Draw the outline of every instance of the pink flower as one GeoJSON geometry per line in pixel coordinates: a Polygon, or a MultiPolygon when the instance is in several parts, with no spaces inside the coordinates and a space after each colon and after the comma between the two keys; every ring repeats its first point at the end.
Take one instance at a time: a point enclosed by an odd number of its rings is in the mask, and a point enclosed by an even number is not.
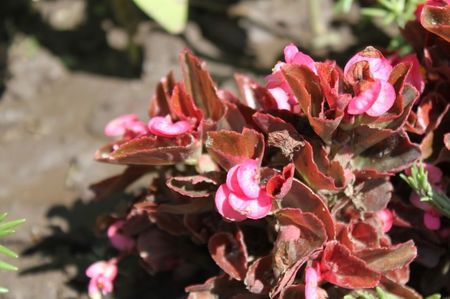
{"type": "Polygon", "coordinates": [[[175,137],[186,133],[192,131],[193,127],[190,122],[182,120],[178,121],[174,123],[171,118],[169,114],[164,117],[160,116],[156,116],[150,119],[148,126],[149,131],[153,134],[158,136],[167,137],[175,137]]]}
{"type": "Polygon", "coordinates": [[[119,220],[109,226],[107,233],[107,235],[113,247],[120,251],[130,252],[134,247],[135,243],[134,239],[131,238],[121,233],[120,229],[124,226],[125,222],[124,220],[119,220]]]}
{"type": "Polygon", "coordinates": [[[93,264],[86,269],[86,274],[90,279],[88,290],[90,298],[101,298],[101,294],[104,295],[111,293],[113,290],[113,282],[117,275],[118,270],[115,262],[116,261],[112,260],[107,262],[105,261],[99,261],[93,264]]]}
{"type": "Polygon", "coordinates": [[[285,62],[278,62],[273,69],[273,74],[266,76],[267,83],[267,87],[277,103],[278,109],[291,110],[289,111],[299,112],[299,107],[298,102],[295,98],[292,91],[281,72],[281,68],[286,64],[305,65],[317,75],[317,71],[314,60],[309,56],[299,51],[297,47],[293,44],[289,44],[284,49],[284,54],[285,62]]]}
{"type": "Polygon", "coordinates": [[[148,132],[146,124],[144,122],[140,121],[138,116],[134,114],[126,114],[128,115],[123,115],[116,118],[109,122],[106,126],[104,132],[106,136],[110,136],[114,137],[118,136],[122,136],[125,138],[133,138],[138,136],[147,134],[148,132]]]}
{"type": "Polygon", "coordinates": [[[390,109],[394,103],[396,96],[394,87],[388,82],[389,76],[392,70],[392,67],[388,59],[384,58],[380,53],[372,48],[369,48],[355,55],[349,60],[345,66],[344,71],[345,76],[350,76],[349,72],[355,64],[362,61],[366,61],[369,66],[369,71],[373,81],[362,86],[360,84],[356,85],[355,92],[355,96],[349,103],[347,112],[350,114],[355,115],[366,113],[372,117],[376,117],[382,115],[390,109]],[[365,51],[371,52],[369,54],[365,55],[365,51]]]}
{"type": "Polygon", "coordinates": [[[265,187],[259,186],[259,167],[257,161],[249,159],[233,167],[228,171],[226,183],[221,185],[216,192],[215,201],[218,212],[225,218],[232,221],[241,221],[247,218],[254,219],[259,219],[264,217],[271,211],[272,205],[272,198],[267,194],[265,187]]]}
{"type": "Polygon", "coordinates": [[[392,227],[394,219],[394,215],[393,214],[389,209],[386,208],[382,210],[377,212],[376,215],[381,221],[382,225],[383,232],[388,232],[392,227]]]}
{"type": "Polygon", "coordinates": [[[316,267],[307,266],[305,270],[305,299],[318,299],[318,284],[321,278],[320,272],[319,265],[320,264],[316,263],[316,267]]]}

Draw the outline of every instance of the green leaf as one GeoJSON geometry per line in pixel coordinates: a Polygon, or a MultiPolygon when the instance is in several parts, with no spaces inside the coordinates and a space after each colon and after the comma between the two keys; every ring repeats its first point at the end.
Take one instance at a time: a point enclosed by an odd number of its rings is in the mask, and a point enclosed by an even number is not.
{"type": "Polygon", "coordinates": [[[156,21],[166,30],[170,33],[175,34],[181,33],[185,27],[187,21],[188,9],[188,0],[133,0],[136,5],[156,21]]]}
{"type": "Polygon", "coordinates": [[[13,229],[17,226],[25,222],[25,219],[20,219],[12,221],[11,221],[0,224],[0,232],[7,230],[9,230],[13,229]]]}
{"type": "Polygon", "coordinates": [[[5,255],[10,257],[17,258],[18,256],[15,252],[1,245],[0,246],[0,253],[1,253],[5,255]]]}
{"type": "Polygon", "coordinates": [[[8,213],[2,213],[4,214],[0,214],[0,222],[1,222],[6,218],[7,214],[8,213]]]}
{"type": "Polygon", "coordinates": [[[9,290],[5,288],[1,287],[0,288],[0,294],[4,294],[9,292],[9,290]]]}
{"type": "Polygon", "coordinates": [[[13,271],[17,271],[18,269],[18,268],[8,263],[1,261],[0,262],[0,269],[8,270],[13,271]]]}
{"type": "Polygon", "coordinates": [[[15,230],[2,230],[4,231],[0,231],[0,237],[7,236],[11,234],[15,233],[15,230]]]}
{"type": "Polygon", "coordinates": [[[433,294],[428,296],[424,299],[441,299],[441,295],[439,294],[433,294]]]}
{"type": "Polygon", "coordinates": [[[376,8],[363,8],[361,11],[363,15],[367,16],[376,17],[384,17],[387,15],[387,11],[382,9],[376,8]]]}

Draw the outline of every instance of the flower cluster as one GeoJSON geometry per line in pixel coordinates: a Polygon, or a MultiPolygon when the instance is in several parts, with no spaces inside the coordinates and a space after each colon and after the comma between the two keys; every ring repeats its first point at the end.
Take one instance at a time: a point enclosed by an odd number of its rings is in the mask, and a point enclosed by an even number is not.
{"type": "MultiPolygon", "coordinates": [[[[147,123],[133,115],[122,116],[107,124],[105,135],[119,137],[98,150],[95,157],[98,161],[126,165],[124,173],[91,186],[98,198],[107,198],[111,193],[127,191],[140,178],[153,177],[145,190],[135,190],[126,211],[109,223],[106,234],[120,257],[135,256],[150,274],[165,271],[173,274],[174,280],[179,279],[181,269],[189,298],[316,298],[352,296],[363,289],[370,294],[384,293],[407,298],[421,298],[414,290],[406,285],[410,272],[409,266],[417,256],[417,246],[436,243],[422,252],[431,252],[444,242],[450,223],[438,209],[422,203],[413,192],[409,200],[403,196],[411,191],[393,178],[396,174],[406,171],[419,159],[428,159],[429,181],[445,195],[447,174],[436,166],[448,160],[448,133],[441,129],[448,120],[444,116],[449,109],[447,81],[429,82],[449,73],[423,63],[424,54],[420,52],[401,57],[394,53],[384,54],[371,46],[355,54],[342,69],[333,61],[315,61],[290,43],[284,50],[285,62],[277,62],[264,87],[244,75],[235,76],[240,95],[216,87],[203,62],[186,50],[180,54],[183,81],[177,82],[171,72],[160,81],[150,105],[147,123]],[[417,230],[425,230],[433,236],[426,242],[416,242],[417,230]],[[211,277],[202,283],[197,277],[211,277]]],[[[101,264],[103,271],[88,271],[92,287],[91,293],[110,292],[117,272],[109,262],[101,264]]],[[[420,260],[430,268],[436,267],[435,258],[420,260]]],[[[437,55],[430,49],[426,55],[437,55]]]]}

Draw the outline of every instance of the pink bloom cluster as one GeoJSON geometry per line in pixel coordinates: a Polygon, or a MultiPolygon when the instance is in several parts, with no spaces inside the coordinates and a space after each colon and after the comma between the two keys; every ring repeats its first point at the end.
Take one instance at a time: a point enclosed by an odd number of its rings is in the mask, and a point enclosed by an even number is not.
{"type": "Polygon", "coordinates": [[[113,247],[120,251],[129,252],[134,249],[135,244],[135,240],[121,233],[121,228],[124,226],[125,222],[124,220],[120,220],[110,225],[107,231],[107,235],[113,247]]]}
{"type": "Polygon", "coordinates": [[[348,105],[347,112],[353,115],[357,115],[365,113],[373,117],[377,117],[388,111],[394,103],[396,96],[395,89],[388,81],[392,68],[389,60],[380,55],[379,57],[365,56],[363,51],[352,57],[347,63],[344,68],[344,75],[349,76],[353,68],[357,66],[358,63],[365,62],[368,64],[370,76],[372,80],[365,80],[363,84],[356,84],[354,88],[355,95],[350,101],[348,105]]]}
{"type": "Polygon", "coordinates": [[[267,83],[267,88],[277,102],[278,109],[282,109],[297,112],[299,112],[299,105],[293,94],[293,93],[286,80],[281,72],[281,68],[286,64],[306,65],[312,72],[317,73],[314,60],[309,56],[299,51],[295,45],[290,44],[284,48],[284,52],[285,62],[278,62],[273,69],[272,74],[266,77],[267,83]]]}
{"type": "MultiPolygon", "coordinates": [[[[377,51],[372,48],[374,51],[362,51],[353,56],[347,63],[344,68],[344,76],[350,82],[355,81],[353,72],[356,67],[363,68],[363,63],[367,64],[368,72],[363,76],[369,76],[366,78],[358,78],[353,87],[354,95],[349,102],[347,108],[348,114],[355,115],[366,114],[373,117],[377,117],[387,112],[394,104],[396,97],[396,93],[392,84],[388,80],[393,68],[393,62],[411,64],[411,68],[407,76],[406,81],[412,85],[421,93],[425,87],[423,75],[420,69],[420,65],[415,54],[411,54],[400,59],[397,57],[389,59],[384,57],[377,51]]],[[[268,89],[276,101],[278,109],[282,109],[296,112],[300,111],[299,104],[281,71],[282,67],[287,64],[303,65],[309,68],[313,73],[318,74],[316,63],[311,57],[299,51],[295,45],[290,44],[284,48],[285,62],[278,62],[275,66],[271,75],[266,77],[268,89]]]]}
{"type": "Polygon", "coordinates": [[[232,221],[241,221],[247,218],[254,219],[259,219],[264,217],[271,211],[272,205],[272,199],[267,193],[264,187],[259,185],[259,166],[256,160],[249,159],[233,167],[228,171],[227,176],[226,183],[221,185],[218,189],[215,196],[215,202],[218,212],[225,218],[232,221]]]}
{"type": "Polygon", "coordinates": [[[88,290],[90,298],[95,299],[100,298],[104,295],[111,293],[113,291],[114,287],[113,283],[116,277],[118,272],[117,266],[115,260],[111,260],[107,262],[105,261],[99,261],[93,264],[86,269],[86,274],[90,279],[88,290]]]}
{"type": "Polygon", "coordinates": [[[147,125],[142,121],[140,121],[138,116],[134,114],[127,114],[116,118],[109,122],[105,128],[104,132],[106,136],[120,136],[126,139],[130,139],[151,133],[157,136],[172,138],[189,132],[193,129],[193,125],[189,122],[184,120],[173,122],[170,115],[152,117],[147,125]]]}
{"type": "Polygon", "coordinates": [[[320,267],[318,263],[316,263],[315,267],[307,266],[305,270],[305,299],[317,299],[319,298],[317,290],[318,290],[318,283],[320,282],[321,278],[320,267]]]}
{"type": "MultiPolygon", "coordinates": [[[[431,230],[439,230],[441,226],[440,214],[434,207],[429,204],[425,202],[421,201],[419,195],[413,191],[410,195],[409,199],[411,203],[416,207],[424,211],[424,216],[423,220],[425,227],[431,230]]],[[[440,185],[442,178],[443,174],[441,170],[437,167],[430,164],[425,163],[424,166],[428,174],[428,180],[433,187],[439,190],[442,190],[440,185]]],[[[410,176],[410,170],[405,172],[410,176]]]]}

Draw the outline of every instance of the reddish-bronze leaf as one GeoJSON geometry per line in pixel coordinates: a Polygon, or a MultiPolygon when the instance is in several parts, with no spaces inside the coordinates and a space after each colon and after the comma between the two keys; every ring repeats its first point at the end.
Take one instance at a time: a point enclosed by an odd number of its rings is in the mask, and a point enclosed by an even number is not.
{"type": "Polygon", "coordinates": [[[223,117],[225,113],[225,107],[220,98],[218,97],[216,88],[205,66],[205,63],[200,60],[196,57],[187,49],[180,54],[180,60],[182,67],[182,71],[187,92],[194,100],[196,104],[203,112],[206,118],[209,118],[214,121],[217,121],[223,117]]]}
{"type": "Polygon", "coordinates": [[[220,232],[213,235],[209,240],[208,245],[209,253],[218,266],[226,273],[236,280],[240,280],[244,279],[247,271],[247,258],[248,260],[246,245],[245,245],[242,232],[239,230],[234,234],[227,232],[220,232]]]}
{"type": "Polygon", "coordinates": [[[321,265],[322,277],[327,281],[338,286],[346,288],[372,288],[378,285],[381,277],[380,274],[369,268],[365,262],[352,254],[347,248],[335,241],[330,241],[326,246],[322,256],[321,265]]]}
{"type": "Polygon", "coordinates": [[[283,74],[297,99],[303,111],[308,118],[311,126],[317,135],[320,136],[325,143],[330,144],[334,133],[339,125],[344,115],[343,110],[339,109],[335,109],[324,111],[323,104],[325,99],[321,89],[320,78],[316,75],[307,67],[303,65],[287,64],[282,69],[283,74]]]}
{"type": "Polygon", "coordinates": [[[321,145],[318,145],[314,147],[308,142],[304,140],[304,144],[299,151],[295,154],[294,161],[296,168],[305,181],[315,190],[323,189],[332,190],[342,190],[346,185],[346,181],[347,179],[344,170],[338,161],[329,161],[327,154],[321,145]]]}
{"type": "Polygon", "coordinates": [[[252,263],[248,269],[245,279],[245,284],[250,292],[257,294],[268,294],[270,290],[273,286],[275,282],[275,278],[272,266],[273,262],[272,255],[270,255],[259,258],[252,263]]]}
{"type": "Polygon", "coordinates": [[[282,201],[282,207],[289,208],[297,208],[305,212],[311,212],[320,219],[323,223],[328,237],[328,241],[334,239],[335,235],[335,226],[334,221],[327,206],[321,197],[304,184],[296,179],[293,179],[292,186],[290,190],[287,194],[282,201]]]}
{"type": "Polygon", "coordinates": [[[146,266],[151,272],[166,271],[174,269],[178,265],[180,261],[175,244],[175,239],[174,237],[155,228],[151,228],[145,232],[140,234],[137,240],[137,244],[136,245],[139,256],[144,262],[146,266]]]}
{"type": "Polygon", "coordinates": [[[284,198],[291,188],[294,174],[295,170],[294,164],[290,163],[284,167],[281,174],[277,174],[270,178],[266,185],[266,190],[268,194],[272,197],[277,198],[284,198]]]}
{"type": "Polygon", "coordinates": [[[358,193],[351,197],[352,201],[358,209],[367,212],[376,212],[381,210],[385,208],[390,200],[392,195],[393,187],[387,177],[382,177],[380,178],[368,179],[359,184],[355,185],[355,190],[358,193]]]}
{"type": "Polygon", "coordinates": [[[146,136],[138,137],[128,141],[121,141],[109,144],[101,148],[96,152],[95,157],[96,161],[120,164],[131,165],[170,165],[185,161],[188,158],[197,150],[200,145],[197,139],[191,134],[186,134],[175,138],[167,138],[152,136],[146,136]]]}
{"type": "Polygon", "coordinates": [[[261,86],[253,80],[246,76],[241,74],[235,74],[234,77],[239,90],[240,96],[242,103],[251,108],[257,110],[261,109],[265,111],[277,109],[277,104],[271,93],[266,88],[261,86]]]}
{"type": "Polygon", "coordinates": [[[208,132],[207,136],[206,145],[207,151],[216,162],[224,168],[228,170],[235,165],[240,163],[245,160],[250,159],[258,159],[261,161],[264,151],[264,139],[263,135],[254,130],[245,128],[241,133],[225,130],[208,132]]]}
{"type": "Polygon", "coordinates": [[[419,158],[421,154],[419,146],[412,143],[404,131],[401,131],[380,142],[363,152],[360,156],[355,157],[352,162],[354,167],[358,169],[373,169],[382,172],[397,172],[405,169],[411,166],[411,164],[419,158]]]}
{"type": "Polygon", "coordinates": [[[282,274],[299,261],[307,259],[313,252],[321,247],[325,242],[327,238],[326,232],[322,221],[312,213],[308,212],[302,212],[301,210],[293,208],[283,208],[276,215],[280,227],[277,239],[275,243],[273,255],[274,261],[274,269],[277,276],[282,274]]]}
{"type": "Polygon", "coordinates": [[[377,248],[370,248],[364,249],[356,253],[357,256],[366,262],[368,267],[375,271],[380,272],[384,272],[399,269],[407,265],[413,261],[417,255],[417,249],[414,244],[415,243],[411,240],[404,243],[389,247],[377,248]]]}
{"type": "Polygon", "coordinates": [[[424,28],[433,33],[439,36],[448,42],[450,42],[450,5],[446,4],[448,5],[443,6],[439,6],[425,5],[421,14],[420,22],[424,28]]]}
{"type": "Polygon", "coordinates": [[[229,298],[234,298],[232,297],[241,294],[239,293],[245,292],[245,288],[244,288],[242,283],[224,274],[224,275],[217,276],[209,278],[205,283],[186,287],[185,291],[189,293],[188,299],[206,299],[229,298]]]}

